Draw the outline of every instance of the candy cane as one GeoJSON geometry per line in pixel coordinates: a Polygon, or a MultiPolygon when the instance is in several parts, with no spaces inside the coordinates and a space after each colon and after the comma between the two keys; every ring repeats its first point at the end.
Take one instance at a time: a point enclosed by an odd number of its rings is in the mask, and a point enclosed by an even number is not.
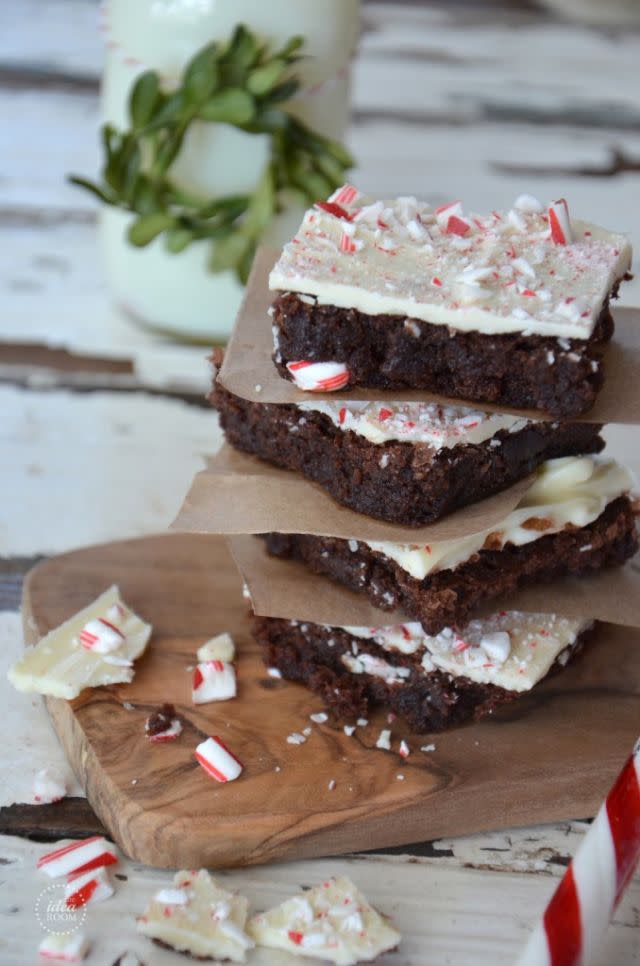
{"type": "Polygon", "coordinates": [[[96,836],[85,840],[65,846],[44,855],[37,861],[37,867],[53,878],[74,873],[79,873],[114,864],[118,862],[118,857],[113,845],[102,837],[96,836]]]}
{"type": "Polygon", "coordinates": [[[586,966],[594,957],[604,933],[640,858],[640,742],[638,742],[588,831],[518,962],[518,966],[586,966]]]}
{"type": "Polygon", "coordinates": [[[209,775],[219,782],[226,782],[235,780],[242,773],[243,767],[241,763],[217,736],[212,736],[197,746],[194,753],[198,762],[209,775]]]}
{"type": "Polygon", "coordinates": [[[102,901],[113,895],[114,891],[106,871],[103,867],[92,871],[71,876],[65,888],[65,904],[70,909],[76,909],[91,903],[102,901]]]}
{"type": "Polygon", "coordinates": [[[298,388],[307,391],[335,391],[343,388],[348,384],[350,376],[346,364],[335,362],[326,362],[314,363],[306,361],[296,361],[287,364],[287,368],[293,377],[293,381],[298,388]]]}

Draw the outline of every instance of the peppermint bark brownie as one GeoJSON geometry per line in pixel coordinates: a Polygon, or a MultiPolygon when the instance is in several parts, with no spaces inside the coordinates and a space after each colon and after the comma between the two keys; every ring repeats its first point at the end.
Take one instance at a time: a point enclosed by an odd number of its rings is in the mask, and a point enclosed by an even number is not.
{"type": "Polygon", "coordinates": [[[229,393],[216,383],[210,398],[219,415],[228,443],[281,467],[297,471],[321,485],[338,502],[354,510],[384,521],[411,526],[428,524],[465,505],[484,499],[525,477],[544,461],[562,456],[599,452],[604,445],[597,425],[585,423],[551,423],[457,407],[443,407],[436,404],[406,403],[369,404],[315,400],[294,405],[252,403],[229,393]]]}
{"type": "Polygon", "coordinates": [[[322,697],[326,707],[339,718],[352,721],[368,715],[370,708],[380,706],[404,718],[415,732],[437,731],[494,713],[502,706],[526,694],[551,673],[564,667],[580,650],[594,624],[586,618],[573,619],[541,614],[524,614],[512,611],[473,621],[458,631],[448,628],[431,637],[416,623],[377,628],[357,627],[335,627],[270,618],[255,618],[253,634],[262,648],[265,665],[277,668],[285,678],[305,684],[322,697]]]}
{"type": "Polygon", "coordinates": [[[612,565],[620,565],[637,551],[638,543],[634,513],[628,493],[632,480],[627,471],[614,461],[598,462],[587,457],[556,460],[542,467],[535,482],[517,507],[498,527],[461,538],[424,546],[385,542],[370,542],[304,535],[268,534],[266,547],[272,555],[300,560],[313,570],[366,595],[381,610],[401,608],[433,635],[446,626],[461,626],[482,603],[504,597],[525,584],[547,582],[565,574],[584,575],[612,565]]]}
{"type": "Polygon", "coordinates": [[[274,360],[280,374],[304,390],[329,391],[356,386],[385,389],[423,389],[456,398],[543,411],[555,417],[571,418],[589,411],[603,382],[602,351],[614,332],[609,303],[630,268],[631,250],[626,237],[580,221],[571,221],[564,200],[545,208],[531,196],[520,196],[509,212],[465,216],[459,201],[434,209],[409,197],[373,202],[348,185],[308,211],[296,236],[285,247],[270,276],[270,288],[277,294],[272,309],[275,349],[274,360]]]}

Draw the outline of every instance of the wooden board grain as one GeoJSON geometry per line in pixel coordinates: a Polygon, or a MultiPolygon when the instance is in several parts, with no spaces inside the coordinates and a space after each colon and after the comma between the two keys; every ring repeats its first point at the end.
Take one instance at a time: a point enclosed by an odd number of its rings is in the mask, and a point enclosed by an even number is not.
{"type": "MultiPolygon", "coordinates": [[[[25,633],[31,642],[81,608],[112,582],[118,583],[127,602],[155,626],[152,642],[130,685],[86,691],[73,702],[49,699],[49,710],[72,765],[100,819],[129,857],[160,867],[228,867],[398,845],[425,839],[594,814],[640,727],[640,633],[606,625],[583,657],[497,718],[435,736],[409,736],[412,755],[406,760],[373,747],[386,718],[381,714],[352,737],[327,725],[316,726],[305,745],[289,745],[286,736],[310,724],[308,714],[321,709],[318,700],[302,687],[268,677],[249,633],[249,620],[238,577],[221,537],[172,534],[86,548],[40,563],[26,579],[24,598],[25,633]],[[198,644],[219,631],[230,630],[238,645],[239,696],[231,702],[193,707],[190,697],[190,671],[198,644]],[[246,768],[239,781],[222,786],[209,779],[192,758],[195,745],[211,732],[223,736],[246,768]],[[153,746],[144,738],[144,721],[151,710],[167,700],[176,704],[186,726],[179,741],[153,746]],[[433,740],[436,752],[423,754],[418,747],[433,740]]],[[[394,748],[405,733],[396,721],[393,725],[394,748]]]]}

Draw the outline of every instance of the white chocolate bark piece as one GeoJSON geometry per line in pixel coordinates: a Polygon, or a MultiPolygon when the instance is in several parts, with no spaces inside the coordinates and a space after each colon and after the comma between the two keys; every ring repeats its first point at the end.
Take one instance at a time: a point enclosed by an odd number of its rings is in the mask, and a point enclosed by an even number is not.
{"type": "Polygon", "coordinates": [[[90,605],[42,638],[36,646],[28,649],[23,657],[9,669],[8,678],[17,690],[70,699],[75,698],[84,688],[130,682],[134,677],[133,662],[143,654],[152,632],[152,626],[146,623],[125,605],[116,586],[112,586],[90,605]],[[92,629],[101,618],[118,628],[120,640],[118,647],[105,653],[83,645],[81,637],[88,627],[92,629]]]}
{"type": "Polygon", "coordinates": [[[410,196],[376,202],[347,185],[328,200],[308,210],[294,239],[286,245],[268,280],[271,290],[306,294],[321,303],[375,315],[388,314],[488,335],[512,332],[580,339],[591,337],[604,302],[615,283],[625,275],[631,265],[631,247],[626,236],[566,216],[569,228],[564,237],[551,235],[548,209],[526,195],[517,199],[511,211],[466,216],[459,201],[434,209],[410,196]]]}
{"type": "Polygon", "coordinates": [[[371,402],[319,400],[296,404],[301,413],[315,411],[327,416],[337,428],[343,431],[351,431],[377,445],[382,445],[390,441],[396,441],[427,445],[436,452],[460,445],[479,444],[493,438],[499,431],[517,432],[537,421],[502,413],[490,413],[466,407],[424,402],[371,402]]]}
{"type": "Polygon", "coordinates": [[[258,946],[287,950],[295,955],[326,960],[342,966],[371,961],[384,952],[393,949],[399,944],[402,936],[372,907],[347,876],[330,879],[315,887],[288,900],[265,913],[253,917],[248,924],[248,930],[258,946]]]}
{"type": "Polygon", "coordinates": [[[199,662],[203,663],[209,661],[217,660],[225,662],[232,662],[235,657],[235,645],[232,637],[229,633],[225,632],[212,638],[201,646],[197,651],[197,657],[199,662]]]}
{"type": "Polygon", "coordinates": [[[89,943],[83,933],[77,932],[70,934],[48,934],[40,943],[38,949],[39,955],[44,959],[57,962],[78,963],[85,959],[90,947],[89,943]]]}
{"type": "MultiPolygon", "coordinates": [[[[565,663],[579,635],[594,624],[590,618],[564,618],[556,615],[504,611],[485,618],[472,620],[462,629],[445,628],[435,636],[427,635],[417,621],[380,628],[341,627],[354,637],[373,641],[391,655],[395,652],[422,655],[422,669],[426,674],[438,669],[454,677],[464,677],[480,684],[492,684],[514,692],[528,691],[546,675],[556,660],[565,663]]],[[[365,645],[350,649],[341,656],[341,661],[350,672],[376,675],[395,685],[401,685],[409,675],[409,669],[397,666],[376,655],[368,654],[365,645]]]]}
{"type": "Polygon", "coordinates": [[[548,535],[558,533],[568,525],[581,528],[595,521],[610,502],[627,493],[635,486],[634,477],[628,469],[616,461],[597,457],[586,456],[582,457],[565,457],[545,462],[538,468],[535,480],[518,505],[502,522],[494,525],[489,529],[460,538],[423,545],[397,543],[386,541],[363,541],[373,550],[393,560],[414,579],[421,580],[435,572],[453,568],[467,561],[485,546],[485,542],[491,535],[491,549],[499,549],[507,544],[522,546],[548,535]]]}
{"type": "Polygon", "coordinates": [[[245,930],[249,902],[244,897],[230,893],[220,887],[205,869],[198,872],[179,871],[173,879],[173,888],[162,890],[152,899],[144,913],[137,921],[138,931],[148,937],[165,943],[175,950],[197,957],[245,963],[247,950],[253,948],[254,943],[245,930]]]}

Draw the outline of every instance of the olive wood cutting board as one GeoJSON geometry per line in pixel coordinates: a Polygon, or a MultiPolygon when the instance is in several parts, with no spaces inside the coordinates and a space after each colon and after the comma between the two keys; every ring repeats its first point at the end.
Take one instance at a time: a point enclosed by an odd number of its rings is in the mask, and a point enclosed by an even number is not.
{"type": "Polygon", "coordinates": [[[495,718],[437,735],[411,736],[394,721],[391,753],[374,748],[380,729],[388,726],[382,711],[350,738],[337,726],[312,724],[308,714],[321,710],[321,702],[305,688],[268,676],[250,634],[250,620],[239,577],[222,538],[208,535],[170,534],[86,548],[40,563],[27,578],[24,594],[25,633],[29,644],[79,610],[115,582],[127,603],[154,626],[154,635],[131,684],[87,690],[72,702],[48,698],[47,705],[64,749],[98,816],[127,855],[155,867],[226,867],[392,846],[485,830],[592,816],[640,730],[640,632],[606,624],[580,659],[495,718]],[[238,696],[232,701],[196,706],[191,703],[191,671],[198,645],[221,631],[230,631],[237,643],[238,696]],[[221,736],[245,766],[241,778],[222,786],[207,776],[192,756],[196,744],[212,733],[221,736]],[[184,722],[184,733],[174,742],[152,744],[144,736],[144,723],[149,713],[167,700],[174,703],[184,722]],[[287,744],[287,736],[310,725],[314,729],[304,745],[287,744]],[[396,752],[400,738],[407,737],[412,754],[404,761],[396,752]],[[423,753],[419,746],[432,743],[436,751],[423,753]]]}

